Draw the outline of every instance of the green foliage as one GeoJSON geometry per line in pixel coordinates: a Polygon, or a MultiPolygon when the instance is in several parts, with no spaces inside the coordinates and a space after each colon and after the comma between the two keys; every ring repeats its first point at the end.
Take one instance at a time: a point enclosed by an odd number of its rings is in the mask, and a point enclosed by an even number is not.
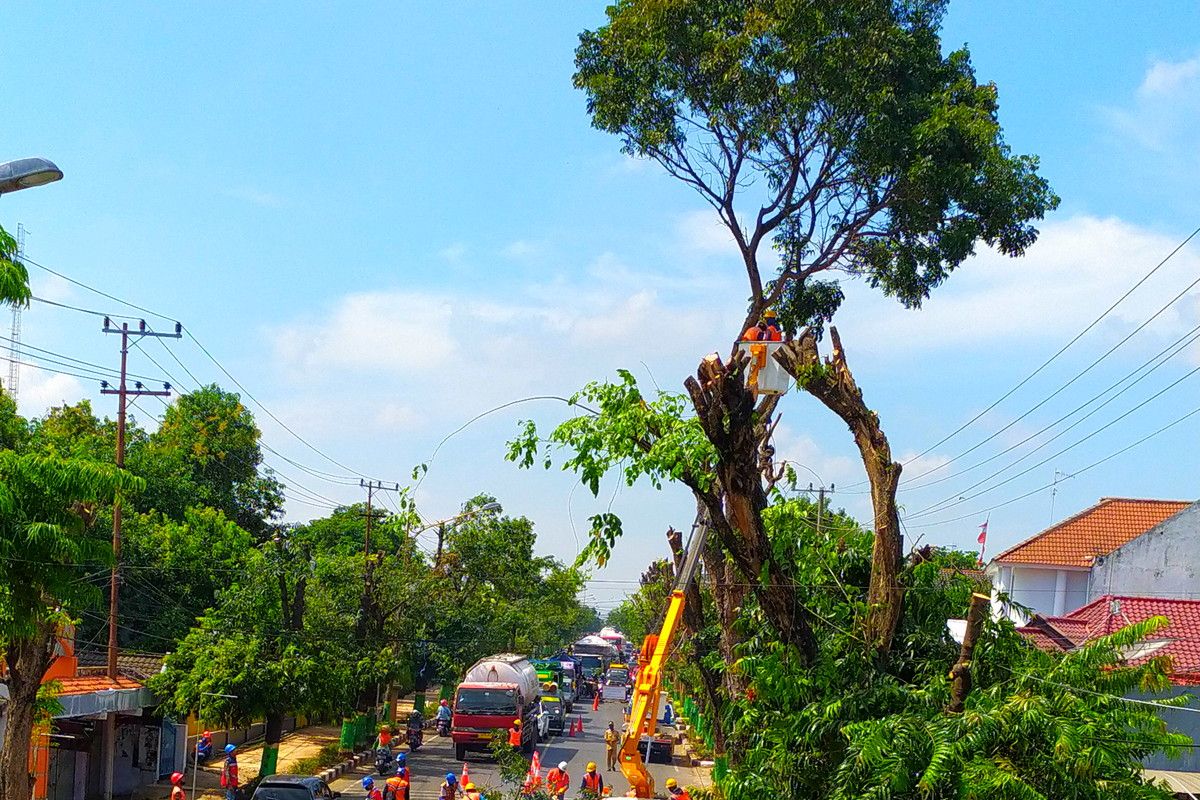
{"type": "MultiPolygon", "coordinates": [[[[716,453],[682,395],[660,391],[648,402],[630,371],[618,369],[619,382],[592,382],[570,398],[572,405],[598,409],[562,422],[543,442],[533,421],[524,421],[520,435],[508,444],[507,459],[527,469],[540,459],[547,470],[553,464],[553,453],[567,451],[561,469],[574,471],[593,495],[598,495],[602,476],[616,470],[630,487],[643,477],[659,490],[666,481],[679,481],[705,490],[712,485],[716,453]]],[[[619,518],[609,512],[591,517],[591,536],[579,563],[593,557],[603,566],[622,530],[619,518]]]]}
{"type": "Polygon", "coordinates": [[[145,482],[110,465],[34,453],[20,454],[11,450],[0,451],[0,650],[8,641],[34,636],[40,623],[58,615],[58,606],[83,607],[94,597],[94,588],[80,579],[84,566],[112,558],[107,537],[91,535],[87,525],[93,505],[109,501],[118,493],[132,495],[143,488],[145,482]]]}
{"type": "Polygon", "coordinates": [[[28,273],[26,268],[17,257],[18,247],[16,240],[2,227],[0,227],[0,304],[27,306],[31,298],[28,273]]]}
{"type": "Polygon", "coordinates": [[[780,273],[766,303],[784,296],[792,326],[832,312],[841,300],[828,284],[814,292],[793,285],[830,268],[863,275],[869,283],[909,306],[918,306],[982,241],[1009,255],[1021,255],[1038,235],[1031,223],[1058,205],[1033,156],[1012,156],[1001,134],[996,86],[977,82],[966,48],[943,52],[939,31],[947,0],[620,0],[607,8],[607,24],[580,34],[574,84],[585,91],[594,127],[619,135],[628,154],[656,159],[667,172],[699,192],[731,229],[747,263],[754,303],[764,302],[757,264],[758,243],[771,239],[780,256],[780,273]],[[758,209],[737,209],[747,195],[758,209]]]}
{"type": "Polygon", "coordinates": [[[0,450],[23,448],[29,437],[29,426],[25,419],[18,414],[16,402],[9,393],[0,386],[0,450]]]}
{"type": "Polygon", "coordinates": [[[287,772],[291,774],[306,775],[313,775],[327,768],[338,764],[346,758],[341,751],[339,742],[332,742],[321,748],[317,755],[303,758],[286,765],[287,772]]]}
{"type": "Polygon", "coordinates": [[[181,396],[167,408],[161,426],[143,442],[130,446],[128,462],[132,470],[148,479],[149,488],[139,504],[139,510],[155,510],[180,520],[187,508],[196,505],[206,505],[218,509],[256,537],[264,537],[271,521],[281,513],[282,488],[269,469],[262,468],[261,433],[250,411],[243,406],[238,395],[211,385],[181,396]]]}

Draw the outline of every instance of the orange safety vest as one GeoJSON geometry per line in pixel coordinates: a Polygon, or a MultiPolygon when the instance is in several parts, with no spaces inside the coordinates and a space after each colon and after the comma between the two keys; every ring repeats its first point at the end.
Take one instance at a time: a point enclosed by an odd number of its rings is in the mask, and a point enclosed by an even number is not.
{"type": "Polygon", "coordinates": [[[602,789],[603,781],[599,772],[586,772],[583,777],[582,787],[586,790],[591,791],[599,795],[602,789]]]}
{"type": "Polygon", "coordinates": [[[238,766],[235,759],[229,758],[223,766],[221,774],[220,784],[222,788],[238,788],[238,766]]]}
{"type": "Polygon", "coordinates": [[[514,727],[509,729],[509,735],[508,742],[511,747],[521,747],[522,742],[521,732],[519,728],[514,727]]]}
{"type": "Polygon", "coordinates": [[[407,776],[396,775],[388,779],[385,785],[393,797],[402,799],[406,796],[405,792],[409,785],[409,780],[407,776]]]}
{"type": "Polygon", "coordinates": [[[184,790],[179,786],[173,786],[170,795],[170,800],[185,800],[186,796],[184,790]]]}
{"type": "Polygon", "coordinates": [[[443,800],[455,800],[458,789],[458,783],[453,784],[443,783],[439,797],[443,800]]]}
{"type": "Polygon", "coordinates": [[[552,792],[565,792],[569,789],[570,781],[569,774],[561,770],[556,766],[547,773],[546,782],[552,792]]]}
{"type": "Polygon", "coordinates": [[[742,337],[742,341],[758,341],[763,338],[763,334],[756,324],[746,330],[742,337]]]}
{"type": "Polygon", "coordinates": [[[782,341],[782,335],[779,328],[772,324],[768,324],[767,330],[763,340],[772,341],[782,341]]]}

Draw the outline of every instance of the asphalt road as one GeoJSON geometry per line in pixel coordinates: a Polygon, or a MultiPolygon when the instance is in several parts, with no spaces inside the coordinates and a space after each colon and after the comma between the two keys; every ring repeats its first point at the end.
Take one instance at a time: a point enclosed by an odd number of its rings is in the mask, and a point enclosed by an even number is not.
{"type": "MultiPolygon", "coordinates": [[[[614,798],[624,795],[630,786],[619,771],[605,772],[605,749],[603,731],[609,721],[613,721],[619,731],[623,723],[621,702],[608,701],[594,713],[589,705],[576,704],[573,716],[583,715],[584,733],[574,737],[554,736],[538,746],[544,777],[547,770],[562,761],[567,761],[572,786],[566,798],[580,797],[579,786],[586,763],[593,760],[597,763],[614,798]]],[[[436,800],[447,771],[461,776],[463,763],[455,759],[451,739],[438,737],[434,731],[427,731],[425,743],[417,752],[408,755],[408,765],[413,778],[409,800],[436,800]]],[[[650,764],[649,769],[655,780],[656,793],[665,797],[665,780],[674,776],[682,786],[706,786],[710,782],[708,769],[681,765],[681,759],[677,758],[674,765],[650,764]]],[[[501,786],[500,776],[489,754],[470,751],[467,755],[470,778],[481,791],[486,786],[501,786]]],[[[374,773],[373,764],[367,764],[354,773],[348,773],[334,782],[332,788],[352,800],[365,795],[360,783],[362,776],[374,773]]],[[[501,787],[509,791],[514,787],[501,787]]]]}

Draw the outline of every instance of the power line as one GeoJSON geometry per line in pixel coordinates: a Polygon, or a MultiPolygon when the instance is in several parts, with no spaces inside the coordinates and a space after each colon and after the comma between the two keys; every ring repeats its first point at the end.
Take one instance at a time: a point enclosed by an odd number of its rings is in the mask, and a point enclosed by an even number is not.
{"type": "MultiPolygon", "coordinates": [[[[1200,366],[1197,366],[1170,384],[1099,428],[1047,458],[998,483],[972,495],[948,502],[951,498],[947,498],[908,516],[909,519],[916,519],[945,510],[961,503],[990,492],[1020,477],[1060,456],[1104,431],[1159,397],[1200,371],[1200,366]]],[[[977,487],[1007,470],[1007,466],[980,481],[969,488],[977,487]]],[[[1080,471],[1076,471],[1073,475],[1078,475],[1080,471]]]]}
{"type": "MultiPolygon", "coordinates": [[[[1179,418],[1119,450],[1082,468],[1075,470],[1072,475],[1077,476],[1118,456],[1178,425],[1190,418],[1200,413],[1200,406],[1179,418]]],[[[936,522],[913,524],[918,528],[939,526],[966,519],[977,519],[979,515],[1011,504],[1045,490],[1053,488],[1055,481],[1003,502],[971,513],[966,515],[936,522]]]]}
{"type": "Polygon", "coordinates": [[[902,491],[914,491],[936,485],[951,480],[999,458],[1034,439],[1073,416],[1144,370],[1154,361],[1158,362],[1099,406],[1061,432],[1026,455],[1010,463],[1006,469],[1011,467],[1079,424],[1091,416],[1148,377],[1180,353],[1200,337],[1200,324],[1190,331],[1177,339],[1132,372],[1112,384],[1086,401],[1047,425],[1007,448],[952,475],[938,478],[921,485],[902,487],[902,491]],[[1174,347],[1174,352],[1162,357],[1174,347]]]}
{"type": "MultiPolygon", "coordinates": [[[[987,414],[1025,385],[1089,332],[1131,295],[1200,233],[1200,226],[1194,230],[1178,245],[1130,288],[1081,331],[1028,375],[991,404],[950,433],[921,452],[904,462],[906,465],[928,454],[957,435],[987,414]]],[[[1117,344],[1117,348],[1125,342],[1129,337],[1117,344]]],[[[1153,319],[1163,312],[1161,310],[1150,319],[1153,319]]]]}

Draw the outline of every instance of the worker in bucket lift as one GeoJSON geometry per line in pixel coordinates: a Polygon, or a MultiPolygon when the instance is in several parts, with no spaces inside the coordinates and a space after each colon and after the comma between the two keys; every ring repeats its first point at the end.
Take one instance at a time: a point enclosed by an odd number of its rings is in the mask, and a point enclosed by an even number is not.
{"type": "Polygon", "coordinates": [[[776,312],[772,309],[767,309],[757,324],[747,329],[742,338],[743,341],[782,341],[782,333],[779,326],[776,312]]]}

